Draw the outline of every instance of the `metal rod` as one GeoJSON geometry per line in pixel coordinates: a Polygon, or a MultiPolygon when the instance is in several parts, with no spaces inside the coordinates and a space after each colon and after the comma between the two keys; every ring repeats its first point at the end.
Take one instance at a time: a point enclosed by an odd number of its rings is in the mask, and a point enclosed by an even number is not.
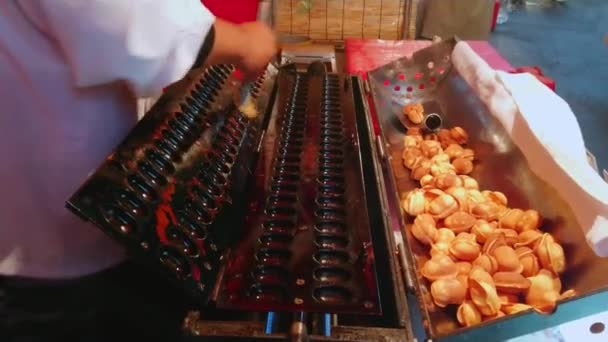
{"type": "Polygon", "coordinates": [[[323,334],[324,326],[323,318],[322,320],[323,314],[321,313],[312,313],[309,318],[310,322],[310,333],[314,335],[321,335],[323,334]]]}
{"type": "MultiPolygon", "coordinates": [[[[210,296],[210,301],[213,302],[217,302],[219,294],[220,288],[220,286],[223,281],[226,269],[225,263],[222,263],[222,265],[219,270],[215,284],[210,296]]],[[[231,250],[229,249],[221,256],[220,260],[229,260],[230,254],[231,254],[231,250]]]]}
{"type": "Polygon", "coordinates": [[[332,319],[332,315],[328,313],[325,313],[323,319],[324,317],[324,321],[323,330],[324,336],[328,337],[331,336],[332,319]]]}
{"type": "Polygon", "coordinates": [[[414,291],[415,287],[414,288],[414,283],[412,278],[410,275],[410,269],[407,260],[405,252],[405,248],[403,243],[398,243],[397,248],[399,254],[399,258],[401,265],[402,269],[402,273],[406,284],[406,286],[409,290],[414,291]]]}
{"type": "Polygon", "coordinates": [[[267,319],[266,318],[265,334],[272,334],[274,329],[275,317],[275,313],[273,312],[268,312],[267,319]]]}
{"type": "Polygon", "coordinates": [[[308,342],[309,338],[306,323],[306,314],[303,312],[298,312],[294,314],[294,319],[291,326],[290,333],[290,341],[295,342],[308,342]]]}

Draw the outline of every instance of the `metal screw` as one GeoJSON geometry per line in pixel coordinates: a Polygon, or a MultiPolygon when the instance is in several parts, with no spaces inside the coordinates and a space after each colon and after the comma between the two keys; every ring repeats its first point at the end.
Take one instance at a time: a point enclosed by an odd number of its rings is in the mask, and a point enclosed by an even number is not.
{"type": "Polygon", "coordinates": [[[305,284],[305,280],[301,278],[299,278],[296,280],[296,284],[299,286],[303,286],[305,284]]]}
{"type": "Polygon", "coordinates": [[[149,249],[150,246],[149,245],[147,242],[141,242],[141,244],[140,244],[142,248],[147,249],[149,249]]]}
{"type": "Polygon", "coordinates": [[[303,304],[304,300],[303,302],[303,299],[299,298],[295,298],[294,301],[294,302],[296,305],[300,305],[303,304]]]}

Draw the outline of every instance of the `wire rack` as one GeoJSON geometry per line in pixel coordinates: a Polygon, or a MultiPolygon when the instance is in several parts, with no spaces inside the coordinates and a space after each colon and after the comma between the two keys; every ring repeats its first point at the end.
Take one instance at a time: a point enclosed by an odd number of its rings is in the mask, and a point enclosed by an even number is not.
{"type": "Polygon", "coordinates": [[[409,38],[409,27],[408,23],[412,21],[411,12],[415,12],[413,4],[417,0],[274,0],[274,21],[277,31],[284,34],[303,36],[319,41],[339,41],[349,38],[384,39],[398,39],[409,38]]]}

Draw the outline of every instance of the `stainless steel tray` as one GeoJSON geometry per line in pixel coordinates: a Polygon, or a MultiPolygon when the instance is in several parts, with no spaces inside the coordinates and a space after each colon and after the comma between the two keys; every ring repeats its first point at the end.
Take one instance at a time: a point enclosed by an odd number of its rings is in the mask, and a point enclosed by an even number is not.
{"type": "Polygon", "coordinates": [[[478,181],[481,188],[499,190],[506,194],[512,207],[533,208],[539,211],[545,219],[542,229],[552,233],[563,245],[567,260],[567,271],[562,275],[563,289],[576,289],[577,296],[559,303],[557,310],[549,316],[530,311],[486,322],[470,328],[461,328],[453,311],[437,308],[432,302],[427,282],[417,274],[424,259],[421,247],[410,234],[408,229],[412,219],[399,209],[396,221],[403,233],[406,245],[407,272],[412,289],[418,298],[423,317],[423,324],[428,337],[434,339],[469,340],[476,338],[498,340],[519,336],[603,310],[608,297],[608,260],[597,257],[588,246],[568,204],[558,196],[556,190],[530,171],[526,160],[503,127],[489,112],[485,106],[451,64],[450,57],[457,40],[451,39],[431,46],[416,53],[412,57],[398,60],[368,73],[368,80],[374,107],[380,127],[379,145],[387,183],[386,200],[393,208],[399,208],[400,195],[418,186],[411,179],[401,160],[405,130],[398,119],[403,105],[408,101],[437,103],[445,126],[461,126],[470,134],[469,147],[475,150],[477,162],[473,175],[478,181]]]}

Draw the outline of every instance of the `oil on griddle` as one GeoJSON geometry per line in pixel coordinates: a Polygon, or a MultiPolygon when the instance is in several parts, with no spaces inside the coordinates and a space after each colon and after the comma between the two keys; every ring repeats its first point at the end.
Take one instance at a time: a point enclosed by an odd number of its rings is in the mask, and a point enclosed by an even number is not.
{"type": "Polygon", "coordinates": [[[361,161],[351,92],[344,88],[344,77],[326,73],[322,64],[313,64],[306,73],[284,70],[280,73],[276,111],[270,121],[256,172],[256,181],[251,190],[255,198],[248,214],[249,235],[235,249],[241,257],[233,257],[224,277],[224,290],[217,301],[222,306],[260,311],[271,310],[348,312],[368,314],[380,314],[374,259],[361,170],[361,161]]]}

